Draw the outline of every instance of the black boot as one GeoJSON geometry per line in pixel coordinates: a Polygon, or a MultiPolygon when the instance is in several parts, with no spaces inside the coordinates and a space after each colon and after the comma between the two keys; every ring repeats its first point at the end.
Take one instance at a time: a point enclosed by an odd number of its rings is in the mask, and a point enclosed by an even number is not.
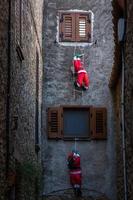
{"type": "Polygon", "coordinates": [[[78,86],[76,81],[75,80],[74,85],[76,90],[82,91],[82,88],[78,86]]]}
{"type": "Polygon", "coordinates": [[[80,197],[82,196],[82,193],[80,188],[74,188],[74,190],[75,196],[80,197]]]}

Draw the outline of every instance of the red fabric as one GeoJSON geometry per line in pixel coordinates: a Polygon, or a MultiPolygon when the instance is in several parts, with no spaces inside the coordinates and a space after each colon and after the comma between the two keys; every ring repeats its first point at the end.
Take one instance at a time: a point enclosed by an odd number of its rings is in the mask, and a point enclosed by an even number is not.
{"type": "Polygon", "coordinates": [[[70,170],[70,182],[74,187],[74,185],[78,185],[81,186],[81,185],[82,181],[81,183],[82,179],[82,175],[80,172],[79,174],[79,170],[75,169],[76,170],[70,170]],[[75,174],[71,174],[71,171],[73,173],[74,171],[75,174]],[[78,173],[76,174],[77,171],[78,173]]]}
{"type": "Polygon", "coordinates": [[[81,168],[80,167],[80,156],[76,156],[74,153],[70,153],[68,157],[68,163],[72,158],[73,162],[73,167],[81,168]]]}
{"type": "Polygon", "coordinates": [[[87,73],[83,66],[83,65],[80,59],[74,59],[73,61],[74,69],[77,74],[77,77],[76,82],[77,82],[79,87],[85,86],[87,90],[87,88],[88,88],[90,83],[88,74],[87,73]],[[80,70],[84,70],[86,72],[80,72],[80,70]]]}
{"type": "Polygon", "coordinates": [[[70,178],[70,182],[72,185],[73,186],[77,185],[81,186],[82,175],[80,165],[80,156],[74,153],[70,153],[68,157],[68,162],[72,162],[69,172],[70,178]]]}
{"type": "Polygon", "coordinates": [[[77,80],[77,82],[80,86],[81,88],[82,86],[83,85],[88,88],[89,86],[89,77],[87,73],[83,72],[79,73],[78,72],[77,78],[76,82],[77,80]]]}
{"type": "Polygon", "coordinates": [[[74,69],[76,73],[80,70],[83,69],[83,64],[82,66],[81,60],[77,59],[73,61],[74,67],[74,69]]]}

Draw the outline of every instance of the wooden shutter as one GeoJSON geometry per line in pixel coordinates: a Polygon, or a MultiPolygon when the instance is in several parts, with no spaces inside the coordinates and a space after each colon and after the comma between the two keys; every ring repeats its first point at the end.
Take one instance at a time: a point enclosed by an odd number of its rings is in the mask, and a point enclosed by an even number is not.
{"type": "Polygon", "coordinates": [[[94,139],[106,139],[107,135],[107,112],[106,108],[93,108],[91,111],[91,138],[94,139]]]}
{"type": "Polygon", "coordinates": [[[61,134],[61,109],[59,107],[55,107],[53,108],[49,108],[48,111],[48,126],[47,124],[48,128],[48,138],[51,139],[56,139],[57,137],[57,139],[62,137],[61,134]]]}
{"type": "Polygon", "coordinates": [[[71,41],[69,42],[75,41],[75,14],[73,13],[69,13],[71,14],[67,13],[68,14],[64,13],[61,13],[60,16],[60,22],[59,41],[71,41]]]}
{"type": "Polygon", "coordinates": [[[79,42],[89,42],[91,38],[91,22],[89,14],[81,13],[77,13],[76,16],[76,41],[79,42]]]}

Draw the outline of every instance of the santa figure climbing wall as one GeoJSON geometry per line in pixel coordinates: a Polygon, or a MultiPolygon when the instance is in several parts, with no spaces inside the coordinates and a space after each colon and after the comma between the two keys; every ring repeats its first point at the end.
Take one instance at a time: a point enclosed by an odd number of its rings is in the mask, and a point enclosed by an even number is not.
{"type": "Polygon", "coordinates": [[[85,69],[84,68],[84,64],[81,60],[82,55],[75,55],[73,59],[73,63],[75,74],[76,72],[76,77],[75,86],[79,88],[83,88],[81,89],[86,90],[89,88],[89,83],[90,83],[88,74],[87,73],[85,69]]]}

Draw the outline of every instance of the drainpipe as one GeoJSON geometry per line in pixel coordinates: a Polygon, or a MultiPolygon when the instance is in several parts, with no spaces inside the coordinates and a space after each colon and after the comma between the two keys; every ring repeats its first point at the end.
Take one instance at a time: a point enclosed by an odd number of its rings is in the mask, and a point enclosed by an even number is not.
{"type": "Polygon", "coordinates": [[[122,90],[121,105],[121,118],[122,124],[121,128],[122,136],[122,142],[123,158],[123,165],[124,169],[123,167],[124,179],[124,192],[125,200],[129,199],[128,198],[127,193],[127,175],[126,160],[126,147],[125,132],[125,111],[124,102],[125,104],[124,95],[124,90],[125,84],[124,86],[125,76],[124,72],[125,70],[125,59],[124,44],[122,44],[122,90]]]}
{"type": "Polygon", "coordinates": [[[124,93],[125,85],[125,57],[125,48],[126,36],[127,20],[127,0],[124,0],[125,7],[124,12],[124,19],[125,17],[124,24],[124,34],[123,38],[122,53],[122,83],[123,81],[122,86],[122,120],[123,124],[122,131],[122,137],[123,143],[122,141],[123,149],[123,156],[124,172],[124,186],[125,196],[125,200],[128,200],[128,190],[127,177],[127,173],[126,156],[126,147],[125,130],[125,101],[124,97],[125,91],[124,93]]]}
{"type": "Polygon", "coordinates": [[[124,103],[125,105],[124,92],[125,92],[124,90],[125,84],[124,86],[125,80],[125,44],[126,28],[126,15],[124,12],[124,18],[120,18],[118,22],[118,38],[121,43],[121,47],[122,63],[122,88],[121,93],[122,91],[121,98],[121,126],[122,140],[122,144],[123,160],[123,166],[124,182],[124,200],[128,200],[127,185],[127,175],[126,158],[126,148],[125,131],[125,108],[124,103]]]}
{"type": "Polygon", "coordinates": [[[10,78],[11,57],[11,0],[9,0],[8,17],[8,55],[6,56],[8,56],[7,60],[8,58],[7,73],[7,93],[6,108],[6,152],[7,150],[6,155],[6,176],[8,175],[9,163],[9,140],[10,124],[10,80],[11,76],[10,78]]]}

